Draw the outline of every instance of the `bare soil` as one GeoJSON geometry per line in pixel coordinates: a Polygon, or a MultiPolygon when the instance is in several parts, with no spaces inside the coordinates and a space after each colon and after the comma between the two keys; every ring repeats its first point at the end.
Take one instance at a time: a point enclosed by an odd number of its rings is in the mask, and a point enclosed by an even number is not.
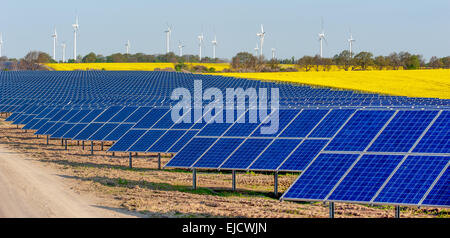
{"type": "MultiPolygon", "coordinates": [[[[171,169],[157,170],[157,154],[142,154],[134,155],[133,164],[133,170],[129,168],[128,154],[118,152],[113,157],[111,153],[105,151],[111,144],[105,144],[103,152],[99,142],[94,143],[94,156],[90,151],[90,142],[82,149],[81,142],[69,141],[67,151],[62,145],[60,140],[51,140],[47,146],[45,137],[38,137],[31,131],[26,132],[0,119],[0,145],[12,151],[22,154],[43,166],[57,172],[56,175],[64,179],[66,185],[75,193],[95,198],[96,206],[122,213],[126,216],[155,217],[252,217],[256,218],[301,217],[317,218],[322,217],[328,217],[328,205],[319,202],[313,203],[281,202],[273,194],[273,174],[265,173],[237,173],[237,192],[231,191],[231,173],[227,172],[207,171],[197,171],[197,190],[192,190],[192,172],[187,170],[171,169]]],[[[385,218],[394,216],[394,208],[389,206],[370,206],[354,204],[340,204],[335,204],[335,217],[370,217],[385,218]]],[[[444,209],[430,208],[413,208],[403,207],[401,217],[449,217],[449,211],[444,209]]],[[[279,174],[279,196],[293,183],[298,174],[279,174]]],[[[162,161],[164,165],[170,159],[170,155],[163,155],[162,161]]]]}

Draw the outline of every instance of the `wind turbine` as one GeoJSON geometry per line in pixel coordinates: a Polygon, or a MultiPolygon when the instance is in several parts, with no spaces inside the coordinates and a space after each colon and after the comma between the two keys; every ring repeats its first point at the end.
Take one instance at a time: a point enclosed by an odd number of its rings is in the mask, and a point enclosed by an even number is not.
{"type": "Polygon", "coordinates": [[[258,43],[256,43],[256,47],[254,48],[255,52],[255,56],[258,56],[259,46],[258,48],[258,43]]]}
{"type": "Polygon", "coordinates": [[[319,33],[320,49],[320,56],[322,59],[323,55],[323,40],[327,41],[326,40],[325,38],[324,27],[323,19],[322,17],[321,22],[322,29],[321,33],[319,33]]]}
{"type": "Polygon", "coordinates": [[[66,49],[66,45],[64,42],[61,44],[62,50],[62,61],[64,64],[65,60],[65,55],[66,49]]]}
{"type": "Polygon", "coordinates": [[[355,40],[352,35],[351,30],[350,33],[350,38],[348,39],[349,45],[349,49],[350,55],[352,58],[352,45],[355,40]]]}
{"type": "Polygon", "coordinates": [[[213,44],[213,59],[216,59],[216,49],[217,43],[216,36],[215,36],[213,41],[210,42],[213,44]]]}
{"type": "Polygon", "coordinates": [[[53,38],[53,59],[56,60],[56,51],[57,35],[56,29],[55,27],[54,33],[51,37],[53,38]]]}
{"type": "Polygon", "coordinates": [[[2,33],[0,33],[0,57],[2,57],[2,48],[3,44],[2,33]]]}
{"type": "Polygon", "coordinates": [[[168,25],[168,29],[165,31],[164,31],[166,34],[166,53],[169,53],[170,51],[170,39],[172,31],[172,27],[168,25]]]}
{"type": "Polygon", "coordinates": [[[270,49],[272,50],[272,60],[276,59],[275,58],[275,53],[276,49],[274,48],[270,49]]]}
{"type": "Polygon", "coordinates": [[[125,45],[126,47],[126,54],[128,55],[129,54],[129,50],[131,46],[130,43],[129,39],[125,45]]]}
{"type": "Polygon", "coordinates": [[[263,55],[263,46],[265,33],[264,31],[262,23],[261,26],[261,32],[259,33],[257,33],[257,35],[260,39],[260,56],[262,59],[263,55]]]}
{"type": "Polygon", "coordinates": [[[78,17],[77,15],[75,24],[72,25],[74,32],[74,45],[73,52],[74,58],[74,62],[76,62],[77,58],[77,34],[79,30],[78,17]]]}
{"type": "Polygon", "coordinates": [[[202,56],[202,46],[204,38],[203,33],[202,34],[198,36],[199,42],[199,59],[201,62],[202,56]]]}
{"type": "Polygon", "coordinates": [[[178,46],[179,50],[179,56],[182,57],[183,55],[183,49],[185,46],[181,44],[183,43],[179,42],[178,46]]]}

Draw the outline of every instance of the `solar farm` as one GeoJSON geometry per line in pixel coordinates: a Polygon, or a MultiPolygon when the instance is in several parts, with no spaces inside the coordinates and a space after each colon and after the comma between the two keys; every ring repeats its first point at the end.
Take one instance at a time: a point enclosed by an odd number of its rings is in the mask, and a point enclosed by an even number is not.
{"type": "Polygon", "coordinates": [[[329,216],[334,217],[335,203],[394,206],[396,215],[400,217],[400,206],[450,208],[449,168],[450,160],[450,100],[446,99],[394,96],[309,86],[291,83],[263,81],[221,76],[157,71],[152,72],[134,71],[63,71],[51,72],[25,71],[21,72],[0,72],[0,112],[6,116],[6,121],[25,131],[32,132],[39,138],[43,138],[42,146],[53,140],[60,140],[67,150],[68,141],[76,141],[93,152],[94,143],[112,145],[104,149],[109,154],[127,153],[130,169],[137,154],[153,154],[158,162],[158,169],[179,169],[192,172],[192,189],[198,189],[198,171],[227,171],[231,173],[231,190],[236,190],[236,172],[253,172],[273,175],[273,195],[283,201],[308,202],[323,202],[329,205],[329,216]],[[251,122],[250,99],[244,94],[236,96],[231,105],[235,104],[239,97],[245,98],[245,108],[229,107],[229,101],[222,103],[228,110],[218,111],[210,106],[208,101],[201,103],[203,117],[199,120],[191,113],[182,114],[179,122],[172,119],[173,109],[177,102],[170,97],[176,88],[185,88],[194,93],[194,83],[200,79],[204,88],[216,88],[224,92],[230,88],[279,90],[279,108],[268,108],[269,114],[259,122],[251,122]],[[279,173],[299,173],[298,177],[281,196],[278,190],[279,173]],[[278,114],[278,132],[269,135],[261,133],[261,128],[268,124],[268,117],[278,114]],[[217,117],[236,119],[231,123],[213,123],[217,117]],[[167,163],[162,164],[161,157],[171,157],[167,163]],[[206,114],[213,116],[210,121],[204,119],[206,114]]]}

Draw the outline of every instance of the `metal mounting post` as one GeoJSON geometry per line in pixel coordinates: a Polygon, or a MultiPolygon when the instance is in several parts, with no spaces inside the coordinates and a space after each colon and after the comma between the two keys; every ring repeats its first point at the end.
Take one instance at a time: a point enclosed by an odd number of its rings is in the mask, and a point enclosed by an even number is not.
{"type": "Polygon", "coordinates": [[[94,143],[95,142],[91,141],[91,155],[95,154],[94,153],[94,143]]]}
{"type": "Polygon", "coordinates": [[[158,153],[158,170],[161,170],[161,155],[162,154],[158,153]]]}
{"type": "Polygon", "coordinates": [[[276,198],[278,195],[278,172],[275,172],[274,175],[274,194],[276,198]]]}
{"type": "Polygon", "coordinates": [[[235,170],[232,170],[232,191],[236,191],[236,174],[235,170]]]}
{"type": "Polygon", "coordinates": [[[132,168],[133,167],[132,160],[132,154],[130,151],[129,156],[129,168],[132,168]]]}
{"type": "Polygon", "coordinates": [[[101,142],[101,151],[105,150],[104,149],[104,144],[102,140],[101,142]]]}
{"type": "Polygon", "coordinates": [[[395,206],[395,218],[400,218],[400,206],[395,206]]]}
{"type": "Polygon", "coordinates": [[[65,150],[68,150],[68,143],[66,138],[65,143],[65,150]]]}
{"type": "Polygon", "coordinates": [[[49,135],[46,135],[46,144],[49,145],[49,135]]]}
{"type": "Polygon", "coordinates": [[[86,149],[85,148],[85,144],[83,140],[82,142],[82,150],[86,149]]]}
{"type": "Polygon", "coordinates": [[[335,211],[335,206],[334,202],[330,202],[329,205],[329,218],[334,218],[335,213],[334,209],[335,211]]]}
{"type": "Polygon", "coordinates": [[[193,190],[196,190],[197,188],[197,170],[195,169],[193,169],[193,190]]]}

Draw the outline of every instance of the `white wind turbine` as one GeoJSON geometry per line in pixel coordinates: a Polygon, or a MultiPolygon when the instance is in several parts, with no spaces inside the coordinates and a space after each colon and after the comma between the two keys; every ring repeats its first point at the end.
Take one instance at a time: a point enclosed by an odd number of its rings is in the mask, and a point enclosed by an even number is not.
{"type": "Polygon", "coordinates": [[[260,57],[263,57],[263,46],[265,33],[264,31],[262,23],[261,26],[261,32],[259,33],[257,33],[258,38],[259,36],[260,42],[260,57]]]}
{"type": "Polygon", "coordinates": [[[350,38],[348,39],[349,45],[349,51],[351,58],[352,56],[352,47],[353,43],[355,40],[352,35],[351,30],[350,32],[350,38]]]}
{"type": "Polygon", "coordinates": [[[131,45],[129,39],[125,45],[126,47],[126,53],[128,56],[129,52],[131,45]]]}
{"type": "Polygon", "coordinates": [[[274,48],[270,49],[272,50],[272,60],[276,59],[275,58],[275,55],[276,49],[274,48]]]}
{"type": "Polygon", "coordinates": [[[258,48],[258,43],[256,43],[256,47],[254,48],[255,52],[255,56],[258,56],[259,46],[258,48]]]}
{"type": "Polygon", "coordinates": [[[170,51],[170,39],[172,31],[172,27],[168,25],[168,29],[165,31],[164,31],[166,34],[166,53],[169,53],[170,51]]]}
{"type": "Polygon", "coordinates": [[[78,17],[77,15],[75,24],[72,25],[74,32],[74,45],[73,50],[74,60],[76,63],[77,57],[77,34],[79,30],[78,17]]]}
{"type": "Polygon", "coordinates": [[[66,48],[66,44],[64,43],[61,44],[62,50],[62,61],[64,64],[65,60],[65,56],[66,48]]]}
{"type": "Polygon", "coordinates": [[[203,33],[202,34],[198,36],[199,42],[199,59],[201,62],[202,56],[202,47],[204,38],[203,33]]]}
{"type": "Polygon", "coordinates": [[[179,50],[179,56],[182,57],[183,55],[183,49],[185,46],[181,44],[183,43],[179,42],[178,46],[179,50]]]}
{"type": "Polygon", "coordinates": [[[2,50],[3,42],[2,33],[0,33],[0,57],[2,57],[2,50]]]}
{"type": "Polygon", "coordinates": [[[217,43],[216,36],[215,36],[213,41],[210,42],[213,44],[213,59],[216,59],[216,49],[217,43]]]}
{"type": "Polygon", "coordinates": [[[53,38],[53,59],[56,60],[56,52],[57,36],[57,32],[55,27],[54,33],[51,37],[53,38]]]}
{"type": "Polygon", "coordinates": [[[320,56],[322,59],[323,55],[323,40],[327,41],[326,40],[325,38],[324,27],[323,19],[322,17],[321,22],[322,29],[321,33],[319,33],[320,49],[320,56]]]}

